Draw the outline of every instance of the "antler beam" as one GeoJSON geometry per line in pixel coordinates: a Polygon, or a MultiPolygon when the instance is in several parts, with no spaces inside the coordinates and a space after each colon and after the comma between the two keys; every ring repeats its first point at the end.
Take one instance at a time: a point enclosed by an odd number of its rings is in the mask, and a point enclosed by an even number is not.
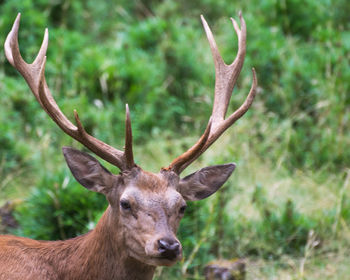
{"type": "Polygon", "coordinates": [[[231,19],[232,23],[238,38],[238,51],[235,60],[229,65],[225,64],[219,52],[213,35],[206,21],[202,15],[201,18],[210,46],[214,61],[215,69],[215,91],[213,108],[211,117],[205,132],[197,143],[186,152],[177,158],[165,169],[174,171],[175,173],[179,174],[211,146],[221,135],[241,117],[245,114],[250,107],[256,94],[257,82],[256,74],[254,68],[252,68],[253,80],[249,94],[243,104],[233,113],[229,117],[225,119],[232,92],[242,68],[246,52],[246,25],[241,12],[239,13],[241,29],[232,17],[231,19]]]}
{"type": "Polygon", "coordinates": [[[88,134],[85,130],[76,111],[73,111],[77,125],[76,127],[62,112],[55,101],[46,82],[45,75],[46,52],[48,45],[48,29],[45,30],[44,38],[41,47],[37,56],[33,63],[29,64],[24,61],[19,51],[18,34],[20,19],[19,13],[5,42],[5,54],[8,60],[20,73],[25,79],[35,97],[39,103],[46,112],[61,129],[67,134],[78,141],[103,159],[116,166],[123,171],[131,168],[135,166],[132,149],[132,137],[130,115],[128,105],[126,105],[126,124],[125,147],[125,151],[118,150],[99,140],[88,134]]]}

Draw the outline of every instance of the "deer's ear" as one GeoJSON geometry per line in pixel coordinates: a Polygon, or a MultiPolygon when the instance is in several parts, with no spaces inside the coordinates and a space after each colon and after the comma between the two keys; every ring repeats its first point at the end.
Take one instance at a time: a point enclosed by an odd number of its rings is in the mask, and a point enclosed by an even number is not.
{"type": "Polygon", "coordinates": [[[185,200],[191,201],[200,200],[205,198],[211,195],[217,191],[227,180],[230,176],[234,170],[236,166],[233,162],[229,164],[219,165],[207,167],[199,170],[191,174],[180,180],[178,190],[185,200]]]}
{"type": "Polygon", "coordinates": [[[106,194],[113,185],[113,179],[114,175],[111,173],[96,160],[95,158],[88,154],[70,147],[63,147],[62,150],[67,163],[73,175],[78,182],[86,188],[92,191],[101,193],[106,194]]]}

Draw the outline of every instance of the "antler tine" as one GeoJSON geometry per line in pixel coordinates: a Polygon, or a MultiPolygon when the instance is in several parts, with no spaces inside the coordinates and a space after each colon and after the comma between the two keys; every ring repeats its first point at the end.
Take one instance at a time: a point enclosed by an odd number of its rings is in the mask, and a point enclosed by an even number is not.
{"type": "Polygon", "coordinates": [[[241,29],[240,30],[235,20],[232,17],[231,19],[238,38],[238,51],[235,59],[232,64],[228,65],[224,62],[219,52],[213,35],[206,21],[203,16],[201,16],[202,22],[210,45],[214,61],[215,67],[215,92],[213,109],[212,114],[214,124],[224,119],[226,114],[227,110],[234,86],[237,80],[241,70],[243,66],[246,50],[246,25],[241,13],[239,13],[241,25],[241,29]]]}
{"type": "Polygon", "coordinates": [[[130,169],[135,166],[133,155],[132,142],[132,132],[130,115],[129,108],[128,104],[126,104],[126,110],[125,129],[125,151],[126,165],[128,169],[130,169]]]}
{"type": "Polygon", "coordinates": [[[74,113],[77,126],[73,125],[62,112],[55,101],[46,82],[45,75],[46,53],[48,42],[48,30],[46,29],[42,45],[36,58],[32,64],[29,64],[24,61],[19,51],[18,38],[19,22],[21,17],[19,13],[5,42],[5,53],[8,60],[21,74],[27,82],[31,90],[41,106],[63,131],[73,138],[78,141],[100,157],[121,169],[122,171],[133,167],[132,144],[131,127],[129,113],[127,107],[127,114],[126,141],[128,144],[125,152],[116,149],[88,134],[85,130],[76,111],[74,113]]]}
{"type": "Polygon", "coordinates": [[[201,20],[208,39],[214,61],[215,67],[216,69],[221,67],[225,64],[218,50],[218,48],[215,40],[210,28],[203,15],[201,15],[201,20]]]}
{"type": "Polygon", "coordinates": [[[15,65],[12,53],[16,54],[18,62],[19,61],[24,62],[19,52],[15,52],[18,47],[18,32],[20,17],[21,14],[19,13],[16,18],[14,22],[13,26],[6,39],[4,44],[5,54],[6,58],[7,58],[11,65],[15,67],[15,65]],[[12,45],[12,47],[11,48],[10,41],[12,45]]]}
{"type": "Polygon", "coordinates": [[[32,64],[29,64],[24,61],[21,55],[19,50],[18,37],[18,33],[21,15],[20,12],[17,16],[12,28],[7,37],[4,45],[5,51],[5,55],[9,62],[13,66],[18,70],[25,79],[31,90],[38,101],[41,105],[40,99],[38,95],[37,88],[40,70],[44,59],[46,54],[48,43],[48,30],[46,27],[45,31],[43,41],[38,54],[36,58],[32,64]]]}
{"type": "MultiPolygon", "coordinates": [[[[202,143],[200,149],[196,149],[193,147],[197,146],[198,142],[185,153],[174,160],[167,169],[170,169],[179,174],[211,146],[221,135],[227,129],[241,117],[244,115],[251,105],[256,94],[257,80],[254,68],[252,69],[253,75],[253,80],[251,89],[244,103],[233,113],[226,119],[225,118],[232,93],[234,87],[243,66],[246,50],[246,25],[241,12],[239,12],[241,27],[240,29],[235,20],[231,18],[232,23],[238,38],[238,49],[236,57],[230,65],[225,64],[221,56],[213,35],[206,21],[202,15],[201,18],[210,46],[214,61],[215,69],[215,91],[213,108],[211,118],[211,122],[212,122],[209,134],[206,138],[205,143],[202,143]]],[[[204,140],[204,134],[200,139],[204,140]]]]}

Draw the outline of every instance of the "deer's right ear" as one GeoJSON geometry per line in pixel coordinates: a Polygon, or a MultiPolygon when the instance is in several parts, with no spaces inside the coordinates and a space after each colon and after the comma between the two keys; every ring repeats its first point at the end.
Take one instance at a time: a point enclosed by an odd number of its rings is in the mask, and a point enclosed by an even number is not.
{"type": "Polygon", "coordinates": [[[113,179],[114,175],[111,173],[96,160],[95,158],[88,154],[70,147],[63,147],[62,150],[67,163],[73,175],[78,182],[86,188],[92,191],[101,193],[106,194],[113,185],[114,180],[113,179]]]}

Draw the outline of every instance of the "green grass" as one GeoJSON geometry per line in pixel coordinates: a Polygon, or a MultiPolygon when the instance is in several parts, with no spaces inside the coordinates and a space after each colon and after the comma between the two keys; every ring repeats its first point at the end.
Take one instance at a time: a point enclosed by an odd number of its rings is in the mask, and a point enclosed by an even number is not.
{"type": "MultiPolygon", "coordinates": [[[[187,169],[184,175],[208,165],[236,162],[237,168],[229,181],[219,193],[204,201],[190,204],[179,232],[185,251],[185,259],[175,267],[159,269],[155,279],[203,279],[203,265],[216,258],[243,258],[247,260],[248,279],[346,279],[349,274],[350,212],[349,178],[350,158],[350,83],[350,60],[349,6],[347,1],[253,0],[229,2],[222,0],[188,1],[59,1],[54,2],[13,0],[0,3],[0,40],[2,44],[17,13],[22,12],[20,39],[21,51],[29,62],[36,54],[44,28],[48,25],[50,32],[47,71],[47,80],[59,105],[71,120],[73,109],[77,109],[88,132],[111,145],[122,148],[124,129],[124,105],[129,102],[133,124],[136,162],[147,170],[156,172],[194,143],[203,130],[210,114],[214,85],[214,69],[209,47],[198,17],[203,13],[212,28],[225,61],[233,60],[237,41],[229,18],[242,10],[247,24],[248,35],[245,65],[233,94],[229,109],[232,113],[243,101],[251,85],[251,66],[256,68],[259,83],[258,94],[250,111],[197,161],[187,169]]],[[[102,208],[94,208],[96,197],[89,194],[69,177],[61,151],[63,145],[81,147],[57,128],[34,100],[23,80],[0,54],[0,204],[10,199],[21,199],[24,203],[15,214],[21,224],[18,234],[47,239],[69,237],[88,230],[98,218],[102,208]],[[67,206],[73,197],[78,197],[82,211],[67,206]],[[48,213],[51,223],[41,223],[36,219],[48,213]]],[[[115,173],[117,168],[106,164],[115,173]]]]}
{"type": "MultiPolygon", "coordinates": [[[[226,196],[225,216],[229,223],[224,226],[225,235],[221,250],[223,256],[228,259],[239,257],[247,259],[248,279],[315,279],[323,275],[329,279],[339,279],[349,271],[347,265],[350,244],[349,217],[341,214],[340,204],[343,204],[349,187],[345,181],[346,173],[326,177],[323,171],[313,172],[309,170],[296,170],[292,172],[258,156],[252,147],[247,143],[239,143],[234,140],[237,131],[244,130],[247,134],[249,130],[248,122],[242,121],[216,143],[192,169],[198,168],[210,164],[226,162],[230,159],[237,162],[237,167],[231,178],[222,191],[226,196]],[[288,200],[294,204],[294,219],[283,219],[283,214],[288,200]],[[275,217],[275,221],[266,221],[262,208],[266,207],[275,217]],[[259,194],[260,204],[255,201],[257,186],[262,189],[259,194]],[[282,233],[271,232],[271,227],[276,224],[282,233]],[[298,239],[300,244],[292,243],[293,239],[298,239]],[[290,250],[297,245],[298,250],[290,250]],[[284,228],[291,231],[283,233],[284,228]],[[227,151],[230,145],[235,147],[227,151]],[[231,238],[235,242],[228,242],[231,238]]],[[[171,271],[182,271],[185,264],[191,268],[185,279],[201,279],[202,267],[205,262],[217,256],[207,247],[216,243],[215,231],[204,226],[193,234],[206,237],[199,248],[195,248],[199,241],[190,248],[186,248],[185,260],[171,271]],[[187,262],[193,252],[197,249],[193,266],[187,262]]],[[[148,146],[157,146],[159,151],[166,150],[166,142],[161,141],[156,143],[149,143],[148,146]]],[[[159,279],[171,279],[168,273],[168,269],[161,269],[159,279]]],[[[209,207],[217,207],[218,202],[215,197],[208,199],[209,207]]],[[[180,231],[186,231],[185,227],[192,224],[187,221],[180,227],[180,231]]],[[[165,163],[172,158],[165,159],[161,152],[162,157],[161,161],[165,163]]],[[[207,219],[214,224],[209,214],[205,213],[207,219]]],[[[186,276],[177,274],[174,279],[186,276]]],[[[175,148],[183,145],[175,142],[175,148]]],[[[191,207],[197,207],[195,202],[191,207]]],[[[220,210],[212,209],[214,213],[220,210]]]]}

